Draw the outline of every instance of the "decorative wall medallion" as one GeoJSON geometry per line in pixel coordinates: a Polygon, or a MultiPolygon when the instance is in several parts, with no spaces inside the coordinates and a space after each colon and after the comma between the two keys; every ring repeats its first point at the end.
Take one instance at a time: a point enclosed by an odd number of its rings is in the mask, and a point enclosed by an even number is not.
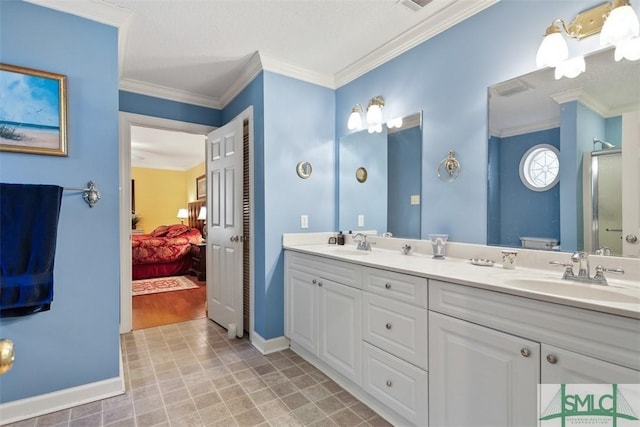
{"type": "Polygon", "coordinates": [[[312,166],[310,162],[306,161],[302,161],[298,163],[296,167],[296,171],[299,177],[303,179],[308,179],[312,172],[312,166]]]}
{"type": "Polygon", "coordinates": [[[367,180],[367,175],[368,177],[367,170],[363,167],[361,167],[356,170],[356,178],[358,182],[363,183],[367,180]]]}

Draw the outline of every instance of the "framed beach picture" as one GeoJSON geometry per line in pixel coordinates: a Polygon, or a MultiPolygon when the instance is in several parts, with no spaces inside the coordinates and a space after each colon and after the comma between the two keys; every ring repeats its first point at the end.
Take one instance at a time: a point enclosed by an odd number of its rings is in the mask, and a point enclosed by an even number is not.
{"type": "Polygon", "coordinates": [[[66,85],[66,76],[49,72],[0,63],[0,97],[2,101],[0,105],[0,151],[4,151],[61,156],[67,156],[66,110],[67,106],[66,85]]]}
{"type": "Polygon", "coordinates": [[[197,200],[204,200],[206,197],[206,175],[202,175],[196,178],[196,196],[197,200]]]}

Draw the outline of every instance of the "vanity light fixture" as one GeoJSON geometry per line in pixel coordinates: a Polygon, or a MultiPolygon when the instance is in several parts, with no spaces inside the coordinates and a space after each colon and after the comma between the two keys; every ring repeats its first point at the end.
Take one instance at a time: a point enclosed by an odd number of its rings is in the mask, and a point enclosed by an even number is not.
{"type": "MultiPolygon", "coordinates": [[[[382,108],[384,105],[384,99],[380,96],[375,96],[370,102],[367,108],[365,117],[366,123],[369,133],[377,132],[378,133],[382,131],[382,125],[383,121],[382,114],[382,108]]],[[[360,104],[356,104],[353,108],[348,120],[347,126],[349,130],[359,130],[363,128],[363,124],[362,113],[363,109],[360,104]]]]}
{"type": "Polygon", "coordinates": [[[542,42],[537,51],[536,60],[537,67],[555,67],[555,78],[559,79],[563,77],[573,78],[585,71],[584,57],[580,56],[569,59],[569,50],[563,32],[570,38],[581,39],[601,32],[600,41],[603,46],[616,45],[615,58],[619,60],[624,57],[630,60],[640,59],[640,44],[638,18],[627,0],[613,0],[582,12],[568,25],[561,19],[555,19],[547,29],[542,42]]]}

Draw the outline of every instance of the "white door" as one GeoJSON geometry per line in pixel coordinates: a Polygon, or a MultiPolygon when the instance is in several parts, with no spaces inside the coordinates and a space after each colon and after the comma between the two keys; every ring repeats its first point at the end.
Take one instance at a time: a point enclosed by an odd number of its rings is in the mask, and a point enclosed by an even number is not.
{"type": "Polygon", "coordinates": [[[540,344],[515,336],[429,311],[429,424],[435,426],[467,426],[471,427],[520,426],[537,426],[537,386],[540,376],[540,344]]]}
{"type": "Polygon", "coordinates": [[[640,199],[639,195],[640,183],[640,111],[623,114],[622,127],[622,148],[623,152],[622,157],[622,242],[623,256],[634,257],[640,257],[640,199]]]}
{"type": "Polygon", "coordinates": [[[237,118],[226,125],[208,134],[206,150],[207,190],[207,268],[207,297],[209,318],[225,328],[235,328],[237,337],[243,336],[243,276],[242,253],[244,242],[242,234],[243,150],[242,118],[237,118]]]}

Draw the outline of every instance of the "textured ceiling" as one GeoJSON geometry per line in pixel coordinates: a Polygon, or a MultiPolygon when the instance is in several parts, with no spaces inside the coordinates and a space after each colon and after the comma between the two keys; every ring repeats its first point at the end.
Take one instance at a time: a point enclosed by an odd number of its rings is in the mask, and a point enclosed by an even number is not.
{"type": "Polygon", "coordinates": [[[205,136],[191,134],[183,132],[170,131],[136,126],[131,127],[131,165],[137,167],[183,171],[190,169],[203,162],[205,158],[205,136]]]}

